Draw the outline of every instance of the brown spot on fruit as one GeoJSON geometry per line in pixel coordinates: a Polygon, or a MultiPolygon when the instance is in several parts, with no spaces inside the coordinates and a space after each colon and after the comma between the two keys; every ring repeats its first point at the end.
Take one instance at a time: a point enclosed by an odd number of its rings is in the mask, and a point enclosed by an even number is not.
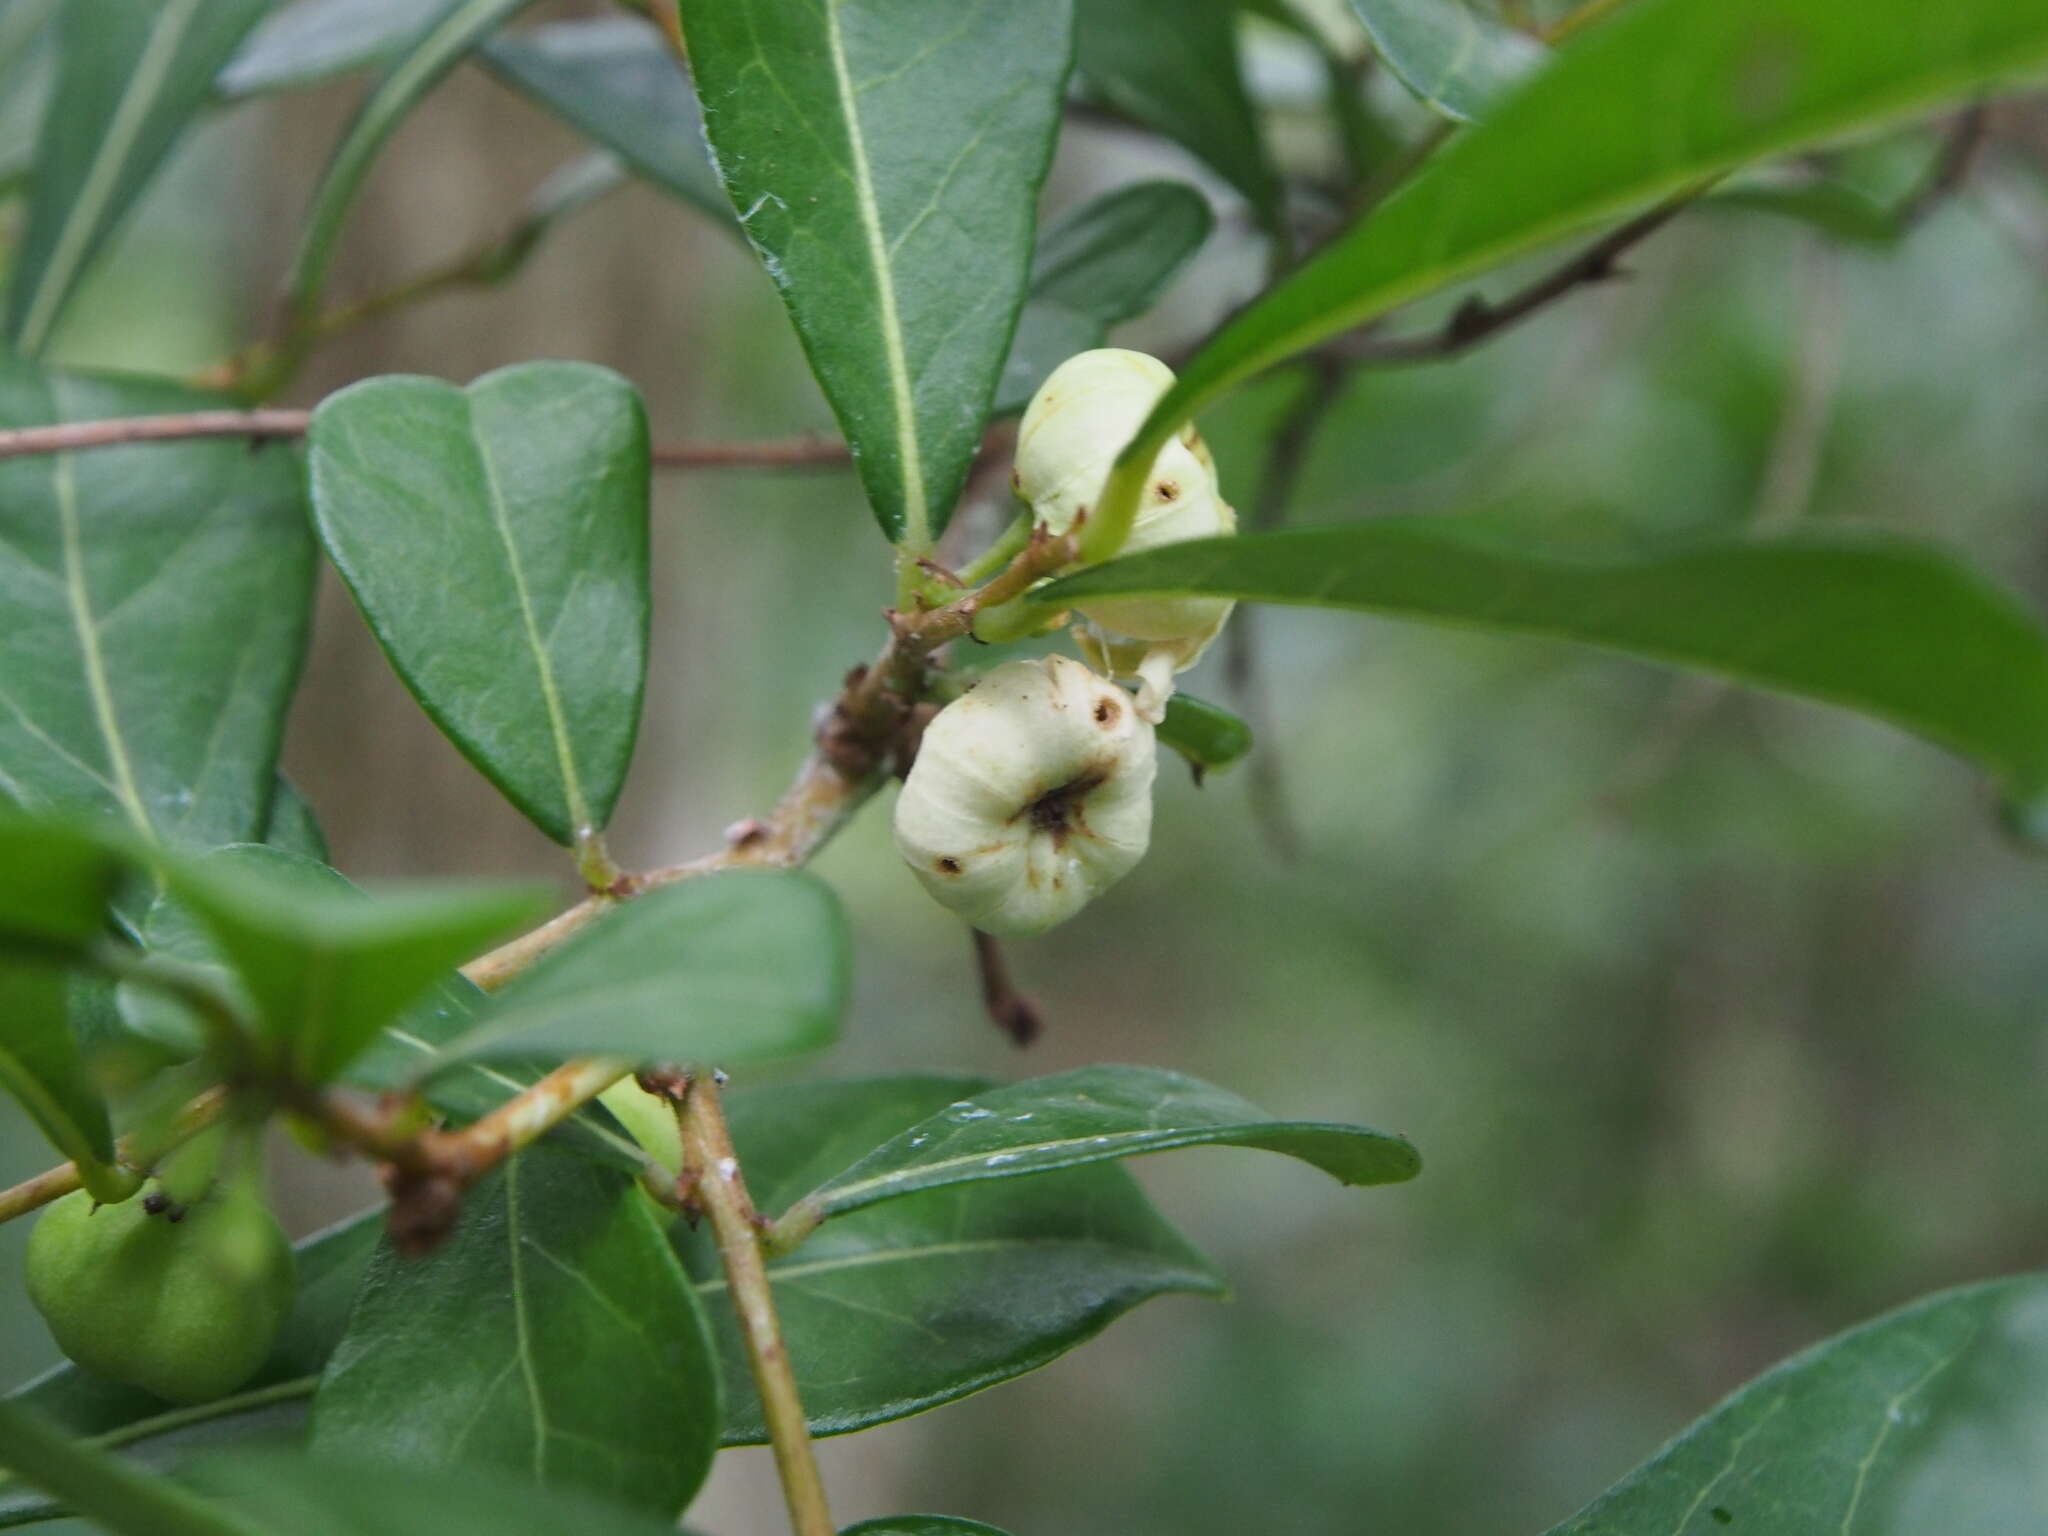
{"type": "Polygon", "coordinates": [[[1116,700],[1106,696],[1098,700],[1093,711],[1093,717],[1097,723],[1107,728],[1113,726],[1120,717],[1120,707],[1116,700]]]}
{"type": "Polygon", "coordinates": [[[1162,480],[1153,487],[1154,494],[1161,503],[1170,503],[1176,500],[1181,492],[1177,482],[1170,480],[1162,480]]]}
{"type": "Polygon", "coordinates": [[[1092,768],[1031,800],[1012,820],[1028,818],[1033,828],[1052,837],[1055,847],[1062,847],[1068,835],[1078,830],[1085,830],[1083,807],[1086,796],[1106,782],[1109,776],[1104,769],[1092,768]]]}
{"type": "Polygon", "coordinates": [[[962,872],[962,866],[959,860],[949,856],[936,859],[936,867],[940,873],[951,875],[956,875],[962,872]]]}

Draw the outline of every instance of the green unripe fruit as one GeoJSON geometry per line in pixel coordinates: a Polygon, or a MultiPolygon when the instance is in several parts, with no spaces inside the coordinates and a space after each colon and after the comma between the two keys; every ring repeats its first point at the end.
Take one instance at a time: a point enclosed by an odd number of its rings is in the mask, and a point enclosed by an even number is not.
{"type": "Polygon", "coordinates": [[[84,1191],[53,1204],[40,1218],[29,1242],[26,1270],[27,1291],[65,1355],[88,1371],[179,1403],[197,1403],[223,1396],[245,1383],[266,1359],[291,1307],[294,1287],[292,1249],[266,1203],[246,1188],[219,1188],[190,1206],[180,1221],[149,1213],[142,1198],[98,1208],[84,1191]]]}

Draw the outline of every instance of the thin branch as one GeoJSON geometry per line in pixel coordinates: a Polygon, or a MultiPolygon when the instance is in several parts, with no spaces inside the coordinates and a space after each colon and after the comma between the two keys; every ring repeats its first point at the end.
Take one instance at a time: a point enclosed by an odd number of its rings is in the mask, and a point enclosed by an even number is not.
{"type": "MultiPolygon", "coordinates": [[[[147,1145],[136,1136],[125,1137],[115,1150],[118,1164],[146,1171],[169,1152],[218,1119],[228,1103],[225,1091],[217,1088],[200,1095],[184,1107],[162,1140],[147,1145]]],[[[23,1216],[83,1187],[81,1175],[75,1163],[64,1163],[0,1192],[0,1223],[23,1216]]]]}
{"type": "Polygon", "coordinates": [[[758,1392],[794,1536],[832,1536],[835,1530],[810,1438],[807,1418],[782,1334],[762,1245],[762,1221],[748,1194],[722,1110],[718,1076],[654,1084],[675,1102],[684,1146],[684,1185],[710,1220],[758,1392]]]}
{"type": "Polygon", "coordinates": [[[1029,1046],[1042,1032],[1043,1020],[1034,1003],[1016,987],[999,941],[994,936],[977,929],[971,929],[972,938],[984,1005],[990,1019],[1020,1048],[1029,1046]]]}
{"type": "MultiPolygon", "coordinates": [[[[0,459],[154,442],[220,438],[295,439],[304,436],[311,419],[311,411],[273,408],[244,411],[220,410],[69,423],[0,431],[0,459]]],[[[851,461],[845,442],[814,433],[784,439],[656,446],[651,457],[655,467],[677,469],[755,468],[790,469],[843,466],[851,461]]]]}
{"type": "Polygon", "coordinates": [[[1370,365],[1400,364],[1432,361],[1460,355],[1518,324],[1581,287],[1606,281],[1618,275],[1621,256],[1664,226],[1696,198],[1700,188],[1676,196],[1623,225],[1498,303],[1475,296],[1468,298],[1439,330],[1415,336],[1389,337],[1357,331],[1326,344],[1323,351],[1352,362],[1370,365]]]}
{"type": "Polygon", "coordinates": [[[1918,223],[1964,185],[1988,135],[1989,113],[1986,104],[1978,101],[1954,118],[1942,147],[1921,183],[1900,205],[1895,216],[1902,231],[1918,223]]]}
{"type": "Polygon", "coordinates": [[[1553,46],[1562,42],[1587,26],[1603,19],[1626,0],[1583,0],[1576,8],[1560,17],[1541,33],[1542,40],[1553,46]]]}

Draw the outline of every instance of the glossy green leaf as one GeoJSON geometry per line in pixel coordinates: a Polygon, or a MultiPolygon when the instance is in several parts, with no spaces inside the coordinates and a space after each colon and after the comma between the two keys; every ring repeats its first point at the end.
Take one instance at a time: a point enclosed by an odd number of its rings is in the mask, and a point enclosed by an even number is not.
{"type": "MultiPolygon", "coordinates": [[[[840,1434],[936,1406],[1044,1365],[1147,1298],[1174,1292],[1218,1292],[1214,1271],[1159,1217],[1123,1169],[1101,1165],[1025,1179],[931,1191],[836,1219],[770,1269],[790,1353],[814,1434],[840,1434]]],[[[970,1078],[909,1077],[764,1089],[731,1095],[728,1113],[750,1191],[763,1210],[779,1209],[878,1144],[986,1085],[970,1078]]],[[[727,1368],[727,1443],[758,1443],[766,1437],[714,1252],[703,1234],[672,1233],[703,1289],[727,1368]]]]}
{"type": "Polygon", "coordinates": [[[54,966],[0,959],[0,1061],[0,1088],[16,1100],[61,1155],[82,1165],[111,1163],[113,1148],[106,1104],[87,1073],[69,1019],[66,973],[54,966]]]}
{"type": "Polygon", "coordinates": [[[261,1530],[291,1536],[567,1536],[678,1536],[672,1523],[607,1503],[510,1479],[483,1479],[472,1474],[395,1468],[389,1462],[272,1452],[209,1456],[193,1467],[187,1480],[240,1518],[261,1521],[261,1530]]]}
{"type": "Polygon", "coordinates": [[[731,202],[788,307],[811,364],[853,450],[864,487],[885,533],[897,543],[923,549],[944,527],[970,467],[1026,289],[1036,201],[1057,128],[1070,51],[1070,0],[830,0],[797,6],[769,0],[683,0],[682,15],[710,139],[731,202]]]}
{"type": "Polygon", "coordinates": [[[67,0],[59,18],[59,68],[38,139],[29,214],[8,297],[5,335],[22,356],[42,352],[74,287],[209,96],[214,75],[268,6],[271,0],[67,0]]]}
{"type": "Polygon", "coordinates": [[[275,1044],[281,1065],[303,1084],[327,1082],[373,1044],[381,1030],[458,966],[496,940],[538,919],[550,906],[546,891],[529,887],[417,889],[369,900],[345,887],[331,890],[270,866],[284,856],[269,850],[270,858],[196,861],[172,867],[172,890],[199,915],[251,1001],[258,1024],[275,1044]]]}
{"type": "Polygon", "coordinates": [[[287,307],[295,323],[303,325],[317,310],[343,222],[365,175],[381,149],[417,104],[478,42],[533,0],[444,0],[423,22],[416,18],[411,34],[393,49],[391,61],[365,98],[332,154],[313,197],[286,287],[287,307]]]}
{"type": "Polygon", "coordinates": [[[1351,5],[1370,36],[1379,57],[1410,92],[1452,120],[1471,121],[1483,117],[1499,97],[1541,65],[1546,51],[1534,38],[1477,8],[1470,0],[1351,0],[1351,5]]]}
{"type": "Polygon", "coordinates": [[[950,1517],[926,1515],[907,1515],[862,1522],[844,1529],[839,1536],[1005,1536],[1004,1532],[980,1522],[950,1517]]]}
{"type": "Polygon", "coordinates": [[[1277,1151],[1307,1162],[1349,1185],[1400,1183],[1420,1172],[1420,1158],[1407,1140],[1354,1126],[1321,1122],[1277,1121],[1235,1094],[1174,1072],[1135,1066],[1093,1066],[966,1095],[884,1143],[806,1195],[795,1207],[826,1218],[918,1192],[963,1183],[1004,1179],[1194,1145],[1227,1145],[1277,1151]]]}
{"type": "MultiPolygon", "coordinates": [[[[197,1411],[189,1406],[175,1406],[142,1391],[98,1378],[66,1362],[14,1391],[10,1398],[35,1409],[71,1435],[90,1438],[96,1446],[122,1449],[124,1456],[156,1469],[179,1462],[196,1447],[249,1436],[269,1436],[301,1429],[315,1378],[344,1332],[356,1295],[382,1232],[382,1212],[372,1209],[312,1235],[294,1245],[297,1285],[292,1309],[266,1362],[244,1388],[197,1411]]],[[[61,1517],[65,1511],[37,1491],[0,1478],[0,1530],[61,1517]]]]}
{"type": "Polygon", "coordinates": [[[2048,795],[2048,633],[2020,603],[1929,545],[1881,534],[1811,533],[1767,541],[1720,538],[1643,556],[1585,559],[1532,552],[1434,518],[1390,518],[1357,524],[1190,542],[1112,562],[1055,583],[1033,598],[1057,608],[1109,593],[1200,593],[1302,605],[1351,608],[1497,631],[1562,638],[1846,706],[1891,722],[1976,761],[2020,808],[2048,795]]]}
{"type": "Polygon", "coordinates": [[[230,100],[306,88],[384,62],[418,32],[422,14],[420,0],[299,0],[275,9],[252,33],[215,79],[216,94],[230,100]]]}
{"type": "Polygon", "coordinates": [[[1203,773],[1230,768],[1250,753],[1254,736],[1247,722],[1220,707],[1179,692],[1168,703],[1164,718],[1157,729],[1158,742],[1179,753],[1196,770],[1198,779],[1203,773]]]}
{"type": "Polygon", "coordinates": [[[315,412],[309,432],[311,498],[320,535],[382,646],[420,703],[470,760],[545,833],[565,845],[606,823],[620,790],[637,730],[645,675],[648,616],[649,449],[644,415],[633,387],[611,371],[583,363],[539,362],[499,369],[463,388],[428,378],[396,376],[367,380],[328,397],[315,412]]]}
{"type": "Polygon", "coordinates": [[[344,1337],[328,1364],[314,1407],[312,1446],[323,1453],[377,1457],[417,1467],[506,1468],[549,1488],[583,1489],[673,1519],[701,1484],[719,1441],[720,1385],[701,1307],[652,1215],[652,1204],[628,1176],[538,1147],[520,1155],[466,1195],[457,1232],[430,1256],[408,1259],[380,1249],[344,1337]]]}
{"type": "Polygon", "coordinates": [[[1124,542],[1150,462],[1167,437],[1197,411],[1244,378],[1346,329],[1573,232],[1699,185],[1739,164],[1884,123],[1996,86],[2048,61],[2048,0],[1859,0],[1635,0],[1560,51],[1554,62],[1474,128],[1445,145],[1408,183],[1235,316],[1189,363],[1122,456],[1087,540],[1091,559],[1113,554],[1124,542]],[[1683,61],[1684,89],[1647,62],[1683,61]]]}
{"type": "Polygon", "coordinates": [[[2033,1275],[1938,1294],[1817,1345],[1745,1386],[1582,1513],[1554,1528],[1550,1536],[1722,1536],[1722,1532],[1826,1532],[1833,1536],[2009,1536],[2038,1529],[2048,1502],[2048,1278],[2033,1275]]]}
{"type": "Polygon", "coordinates": [[[1206,197],[1184,182],[1145,181],[1115,190],[1077,208],[1040,238],[1033,260],[1028,300],[1021,314],[997,392],[996,414],[1019,412],[1053,369],[1075,353],[1102,345],[1110,327],[1148,310],[1170,280],[1207,239],[1215,221],[1206,197]]]}
{"type": "MultiPolygon", "coordinates": [[[[205,845],[254,838],[267,821],[283,718],[303,652],[314,569],[296,463],[289,449],[191,440],[0,460],[0,728],[0,799],[32,810],[63,809],[115,815],[154,838],[205,845]]],[[[0,428],[216,408],[219,398],[170,385],[44,371],[29,363],[0,361],[0,428]]]]}
{"type": "Polygon", "coordinates": [[[694,92],[666,40],[650,24],[624,15],[583,22],[561,23],[503,35],[484,45],[478,56],[499,78],[617,155],[637,174],[729,226],[733,213],[704,147],[702,123],[694,92]]]}
{"type": "Polygon", "coordinates": [[[1237,0],[1076,0],[1076,67],[1088,86],[1113,108],[1181,144],[1245,196],[1270,226],[1284,218],[1282,186],[1270,159],[1257,116],[1244,81],[1239,49],[1237,0]]]}
{"type": "Polygon", "coordinates": [[[851,953],[844,915],[830,887],[799,871],[737,870],[684,881],[634,898],[568,941],[502,990],[477,1030],[451,1043],[442,1061],[580,1053],[699,1065],[778,1059],[824,1048],[834,1040],[846,1002],[851,953]]]}

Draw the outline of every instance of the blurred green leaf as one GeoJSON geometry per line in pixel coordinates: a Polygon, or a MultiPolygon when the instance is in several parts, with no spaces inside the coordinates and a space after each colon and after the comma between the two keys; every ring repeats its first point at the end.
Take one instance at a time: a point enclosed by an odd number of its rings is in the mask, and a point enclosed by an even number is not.
{"type": "Polygon", "coordinates": [[[307,88],[383,62],[417,32],[421,17],[421,0],[299,0],[276,9],[255,29],[214,80],[219,97],[230,100],[307,88]]]}
{"type": "Polygon", "coordinates": [[[1022,410],[1043,380],[1070,355],[1102,345],[1109,328],[1150,308],[1169,281],[1208,238],[1215,221],[1206,197],[1186,183],[1155,180],[1116,189],[1074,210],[1039,239],[1033,261],[1029,294],[1001,376],[994,409],[998,415],[1022,410]]]}
{"type": "Polygon", "coordinates": [[[1076,66],[1088,85],[1114,109],[1176,141],[1220,175],[1250,202],[1269,228],[1284,225],[1284,191],[1270,159],[1256,112],[1245,86],[1239,50],[1237,0],[1076,0],[1076,66]]]}
{"type": "MultiPolygon", "coordinates": [[[[315,191],[285,288],[289,321],[302,343],[317,310],[340,230],[362,180],[387,140],[413,109],[479,41],[533,0],[446,0],[422,22],[417,19],[409,37],[393,49],[390,63],[368,93],[335,149],[315,191]]],[[[287,355],[279,364],[287,370],[296,359],[287,355]]]]}
{"type": "MultiPolygon", "coordinates": [[[[1158,1216],[1123,1169],[1095,1165],[1022,1180],[930,1191],[837,1219],[770,1268],[787,1343],[814,1434],[839,1434],[915,1413],[1045,1365],[1145,1299],[1173,1292],[1216,1293],[1222,1286],[1208,1264],[1158,1216]]],[[[730,1124],[751,1193],[762,1210],[781,1209],[869,1149],[987,1085],[976,1078],[908,1077],[770,1088],[731,1095],[730,1124]]],[[[765,1432],[715,1253],[706,1236],[672,1232],[705,1295],[727,1369],[727,1444],[761,1443],[765,1432]]]]}
{"type": "Polygon", "coordinates": [[[260,1520],[262,1530],[290,1536],[566,1536],[678,1536],[672,1523],[577,1495],[534,1486],[519,1479],[481,1479],[470,1473],[424,1472],[379,1461],[273,1452],[212,1455],[193,1466],[188,1481],[222,1501],[238,1517],[260,1520]]]}
{"type": "Polygon", "coordinates": [[[550,1488],[577,1489],[626,1502],[665,1518],[677,1516],[701,1483],[719,1444],[720,1384],[702,1309],[654,1219],[652,1203],[629,1177],[543,1146],[521,1154],[465,1195],[461,1221],[449,1241],[425,1258],[404,1258],[380,1248],[346,1333],[328,1364],[314,1408],[312,1446],[322,1453],[371,1456],[418,1467],[503,1468],[550,1488]]]}
{"type": "Polygon", "coordinates": [[[0,1085],[18,1102],[59,1153],[92,1175],[113,1159],[113,1144],[106,1104],[87,1074],[69,1020],[66,973],[56,966],[11,961],[0,956],[0,1019],[6,1022],[0,1034],[0,1085]]]}
{"type": "Polygon", "coordinates": [[[1476,8],[1469,0],[1351,0],[1351,6],[1370,36],[1379,56],[1405,87],[1438,112],[1461,122],[1484,117],[1497,99],[1542,64],[1546,51],[1533,37],[1476,8]]]}
{"type": "Polygon", "coordinates": [[[1253,732],[1241,718],[1217,706],[1183,693],[1177,693],[1168,703],[1164,718],[1157,729],[1157,740],[1172,749],[1201,772],[1223,770],[1247,757],[1253,746],[1253,732]]]}
{"type": "Polygon", "coordinates": [[[907,1515],[862,1522],[844,1529],[839,1536],[1005,1536],[1004,1532],[983,1523],[951,1517],[924,1515],[907,1515]]]}
{"type": "Polygon", "coordinates": [[[261,841],[268,845],[324,864],[328,861],[329,853],[324,834],[311,805],[290,781],[280,774],[275,781],[269,814],[262,830],[261,841]]]}
{"type": "Polygon", "coordinates": [[[14,0],[0,8],[0,198],[11,194],[32,165],[36,139],[48,96],[56,52],[54,20],[59,0],[14,0]]]}
{"type": "Polygon", "coordinates": [[[107,927],[109,903],[123,876],[126,862],[115,840],[100,836],[91,826],[0,814],[0,869],[7,873],[0,885],[0,950],[11,940],[70,948],[89,946],[107,927]]]}
{"type": "Polygon", "coordinates": [[[1058,608],[1110,593],[1206,594],[1301,605],[1359,609],[1482,629],[1567,639],[1830,702],[1885,719],[1977,762],[2021,809],[2048,795],[2048,633],[2025,607],[1930,545],[1874,533],[1811,533],[1765,541],[1719,538],[1644,556],[1580,559],[1529,551],[1434,518],[1388,518],[1359,524],[1194,541],[1121,559],[1057,581],[1031,599],[1058,608]]]}
{"type": "MultiPolygon", "coordinates": [[[[203,846],[255,837],[268,819],[284,712],[297,677],[309,615],[313,566],[296,463],[290,451],[229,441],[188,441],[0,459],[0,731],[0,799],[33,810],[64,808],[121,816],[146,835],[203,846]]],[[[0,428],[218,408],[219,398],[167,384],[45,371],[29,363],[0,361],[0,428]]]]}
{"type": "Polygon", "coordinates": [[[632,385],[608,370],[582,363],[536,362],[500,369],[463,388],[428,378],[396,376],[368,380],[331,395],[316,411],[309,431],[311,496],[319,534],[394,666],[429,714],[474,764],[547,835],[566,845],[608,821],[630,760],[644,687],[648,617],[649,451],[644,413],[632,385]]]}
{"type": "Polygon", "coordinates": [[[1918,0],[1637,0],[1581,36],[1478,126],[1447,144],[1404,186],[1238,313],[1190,361],[1119,460],[1087,544],[1092,559],[1121,548],[1146,473],[1159,447],[1189,417],[1243,379],[1346,329],[1573,232],[1695,187],[1739,164],[1896,119],[2007,81],[2048,60],[2048,0],[1956,0],[1933,8],[1918,0]],[[1674,93],[1669,76],[1644,64],[1651,59],[1684,62],[1684,90],[1674,93]]]}
{"type": "Polygon", "coordinates": [[[1037,193],[1050,159],[1069,62],[1070,0],[844,0],[821,6],[769,4],[761,0],[683,0],[682,15],[709,135],[730,199],[789,310],[810,361],[851,447],[867,494],[886,536],[920,551],[944,528],[976,451],[1026,288],[1037,193]]]}
{"type": "Polygon", "coordinates": [[[550,905],[546,891],[530,887],[417,889],[369,900],[344,886],[331,891],[295,872],[272,867],[285,856],[268,849],[269,858],[195,861],[171,869],[171,888],[200,915],[253,1005],[257,1022],[279,1049],[281,1063],[301,1084],[323,1084],[366,1050],[401,1011],[491,942],[538,918],[550,905]]]}
{"type": "Polygon", "coordinates": [[[1227,1145],[1276,1151],[1306,1161],[1348,1185],[1368,1185],[1407,1181],[1420,1171],[1420,1158],[1407,1140],[1354,1126],[1317,1122],[1275,1121],[1243,1098],[1195,1079],[1161,1069],[1126,1066],[1093,1066],[966,1095],[882,1144],[805,1196],[796,1207],[826,1218],[917,1192],[962,1183],[1036,1175],[1055,1169],[1196,1145],[1227,1145]]]}
{"type": "Polygon", "coordinates": [[[9,1467],[92,1518],[100,1529],[118,1536],[253,1536],[248,1527],[179,1485],[128,1466],[104,1452],[69,1440],[37,1415],[10,1402],[0,1401],[0,1467],[9,1467]]]}
{"type": "MultiPolygon", "coordinates": [[[[835,1039],[846,1002],[851,950],[844,915],[833,891],[815,878],[797,871],[737,870],[682,881],[624,902],[500,991],[476,1031],[452,1041],[438,1060],[600,1053],[653,1062],[710,1065],[784,1058],[823,1048],[835,1039]]],[[[439,1072],[439,1061],[421,1070],[439,1072]]]]}
{"type": "Polygon", "coordinates": [[[38,138],[28,218],[8,295],[6,336],[18,353],[29,357],[42,352],[76,284],[204,104],[215,73],[267,8],[271,0],[67,0],[59,18],[58,74],[38,138]]]}
{"type": "Polygon", "coordinates": [[[1550,1536],[1715,1536],[1725,1531],[1826,1531],[1844,1536],[1941,1532],[1941,1536],[2007,1536],[2038,1529],[2048,1502],[2048,1278],[2034,1275],[1945,1292],[1840,1335],[1792,1358],[1740,1390],[1586,1510],[1553,1529],[1550,1536]]]}
{"type": "Polygon", "coordinates": [[[478,56],[499,78],[617,155],[636,173],[730,227],[734,215],[704,148],[702,120],[691,84],[666,41],[647,23],[624,15],[590,21],[561,23],[503,35],[484,45],[478,56]]]}

